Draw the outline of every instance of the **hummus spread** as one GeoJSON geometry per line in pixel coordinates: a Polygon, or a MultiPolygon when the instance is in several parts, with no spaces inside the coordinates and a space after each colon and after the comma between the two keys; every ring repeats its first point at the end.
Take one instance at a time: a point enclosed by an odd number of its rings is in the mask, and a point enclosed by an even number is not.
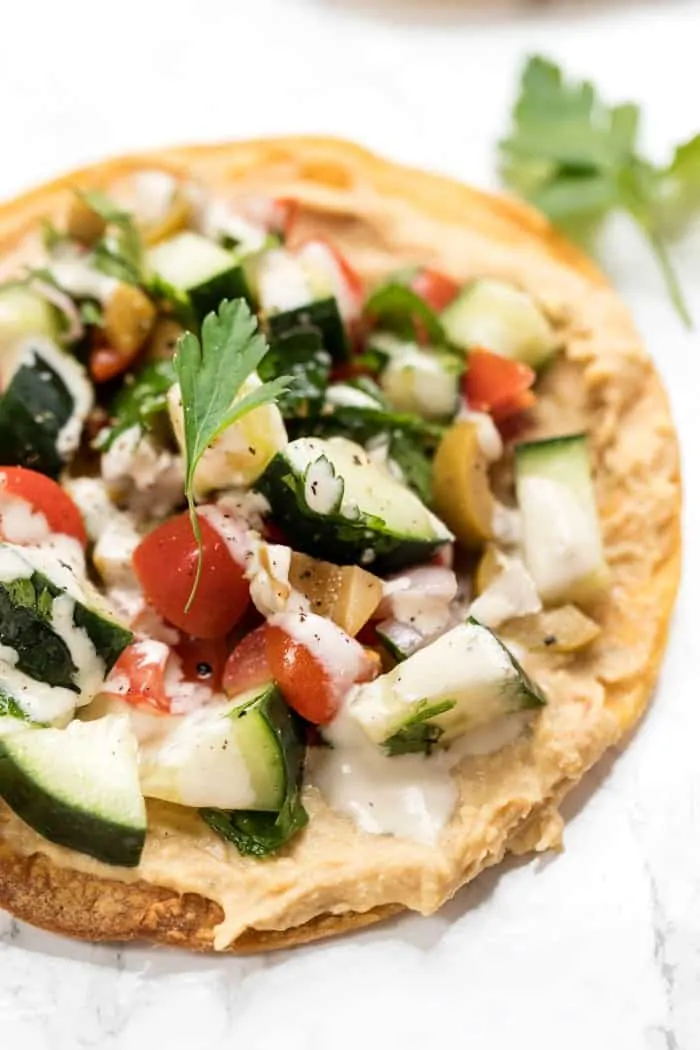
{"type": "Polygon", "coordinates": [[[134,870],[112,868],[47,842],[0,805],[0,903],[21,916],[70,933],[96,938],[145,936],[200,948],[264,948],[350,928],[405,907],[429,915],[481,870],[498,862],[507,853],[546,849],[559,845],[560,825],[556,808],[563,795],[642,714],[656,676],[679,572],[679,470],[675,437],[664,392],[625,308],[591,264],[524,206],[477,193],[450,181],[395,167],[345,143],[318,139],[292,139],[180,150],[100,165],[0,208],[0,243],[11,269],[31,249],[32,229],[41,215],[61,213],[68,184],[110,189],[131,171],[146,167],[184,172],[232,195],[263,192],[300,201],[300,233],[332,237],[362,275],[372,280],[415,261],[437,266],[461,281],[487,274],[515,281],[538,298],[558,329],[565,350],[543,378],[530,437],[588,430],[605,548],[612,577],[610,596],[594,613],[603,630],[595,643],[581,654],[524,653],[523,665],[545,691],[549,701],[516,737],[492,752],[465,756],[453,773],[458,800],[453,816],[432,843],[362,831],[350,817],[331,809],[316,786],[304,788],[310,824],[282,853],[263,861],[243,856],[213,833],[195,812],[163,803],[149,803],[149,830],[141,864],[134,870]],[[80,916],[81,902],[98,899],[88,927],[80,916]],[[53,914],[39,903],[49,891],[55,896],[53,914]],[[270,931],[289,931],[284,940],[270,931]]]}

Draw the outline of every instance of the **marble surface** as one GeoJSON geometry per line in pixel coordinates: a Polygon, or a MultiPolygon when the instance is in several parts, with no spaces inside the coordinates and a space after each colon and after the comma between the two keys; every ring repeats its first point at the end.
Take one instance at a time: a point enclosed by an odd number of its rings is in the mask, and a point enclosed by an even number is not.
{"type": "MultiPolygon", "coordinates": [[[[697,691],[697,631],[692,602],[700,581],[696,536],[700,522],[700,474],[693,460],[700,445],[700,337],[682,330],[663,294],[656,270],[633,233],[620,222],[607,238],[602,258],[633,310],[667,383],[683,444],[686,476],[686,573],[655,704],[622,755],[611,755],[566,802],[566,853],[510,865],[483,876],[433,919],[405,918],[341,942],[254,959],[193,958],[176,952],[77,945],[30,929],[0,913],[0,1046],[28,1050],[139,1050],[157,1043],[171,1047],[319,1050],[363,1045],[412,1048],[471,1045],[486,1050],[536,1045],[541,1050],[697,1050],[700,1044],[700,709],[697,691]]],[[[16,5],[3,13],[0,92],[4,100],[0,195],[5,196],[58,171],[106,154],[159,143],[305,130],[346,134],[401,160],[432,167],[483,184],[493,183],[493,141],[502,133],[516,67],[522,55],[535,49],[559,56],[571,70],[592,75],[610,93],[644,102],[648,147],[660,157],[671,143],[698,130],[700,3],[572,3],[531,5],[513,22],[490,5],[490,16],[476,17],[470,3],[410,0],[257,0],[253,3],[182,0],[98,5],[66,0],[60,4],[16,5]]],[[[700,320],[700,234],[679,247],[678,256],[695,314],[700,320]]]]}

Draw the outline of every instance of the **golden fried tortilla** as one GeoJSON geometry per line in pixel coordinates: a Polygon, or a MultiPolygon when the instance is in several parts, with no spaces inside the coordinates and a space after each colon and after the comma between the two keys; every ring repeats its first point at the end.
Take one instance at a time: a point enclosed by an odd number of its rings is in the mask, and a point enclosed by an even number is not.
{"type": "Polygon", "coordinates": [[[409,262],[435,265],[461,280],[486,274],[517,281],[539,299],[559,329],[565,350],[544,378],[530,436],[589,430],[606,552],[614,581],[610,597],[596,615],[603,629],[595,644],[579,656],[539,653],[525,662],[551,699],[531,730],[495,754],[466,758],[459,768],[460,803],[437,846],[360,832],[349,819],[330,810],[313,787],[305,793],[311,824],[282,854],[263,862],[243,856],[208,829],[195,813],[160,803],[149,806],[150,828],[141,866],[134,871],[109,867],[43,840],[5,808],[0,808],[0,905],[35,925],[89,940],[148,939],[200,950],[215,948],[244,952],[287,947],[370,924],[405,908],[431,913],[480,872],[512,852],[543,850],[559,843],[561,821],[556,810],[563,796],[640,717],[650,697],[662,655],[680,571],[680,486],[677,444],[665,393],[625,307],[591,262],[525,205],[480,193],[450,180],[396,166],[342,140],[293,138],[175,149],[112,161],[79,171],[0,207],[0,250],[5,274],[27,257],[40,217],[61,218],[73,186],[108,189],[132,171],[162,168],[194,178],[230,197],[260,192],[300,201],[299,237],[312,233],[330,236],[370,281],[409,262]]]}

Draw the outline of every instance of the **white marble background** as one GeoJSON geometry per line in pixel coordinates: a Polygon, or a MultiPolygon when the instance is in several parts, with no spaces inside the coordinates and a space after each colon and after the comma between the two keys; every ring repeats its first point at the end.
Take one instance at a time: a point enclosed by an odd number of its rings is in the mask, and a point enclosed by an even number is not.
{"type": "MultiPolygon", "coordinates": [[[[190,957],[174,952],[81,946],[23,927],[0,913],[0,1047],[15,1050],[140,1050],[145,1047],[322,1050],[355,1046],[522,1048],[550,1050],[697,1050],[700,1043],[700,717],[698,629],[700,478],[700,337],[681,328],[663,295],[656,270],[634,234],[620,223],[607,240],[604,261],[634,312],[668,385],[683,444],[686,478],[685,578],[657,700],[625,753],[602,764],[567,803],[567,849],[563,856],[510,864],[502,872],[485,874],[431,921],[410,916],[348,940],[253,960],[190,957]]],[[[475,17],[475,0],[221,0],[11,3],[4,0],[0,28],[0,97],[2,104],[1,197],[69,167],[115,152],[162,143],[297,131],[328,132],[354,137],[397,158],[485,184],[493,183],[494,140],[503,132],[517,64],[523,54],[537,49],[557,56],[574,72],[591,75],[609,94],[643,101],[649,149],[660,158],[673,142],[700,129],[700,2],[531,3],[519,18],[505,19],[501,3],[483,2],[488,14],[475,17]]],[[[700,234],[678,252],[686,286],[700,323],[700,234]]]]}

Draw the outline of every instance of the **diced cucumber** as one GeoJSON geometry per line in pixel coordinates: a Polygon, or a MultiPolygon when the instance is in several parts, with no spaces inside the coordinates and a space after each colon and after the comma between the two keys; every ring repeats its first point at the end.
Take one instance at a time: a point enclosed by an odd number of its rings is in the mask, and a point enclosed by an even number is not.
{"type": "Polygon", "coordinates": [[[349,345],[346,330],[335,298],[327,298],[309,302],[299,307],[282,312],[267,315],[267,325],[271,339],[275,340],[300,327],[315,327],[321,334],[324,348],[330,353],[334,360],[345,360],[349,353],[349,345]]]}
{"type": "Polygon", "coordinates": [[[430,420],[448,420],[453,418],[458,407],[460,378],[463,371],[463,365],[454,354],[419,348],[416,344],[385,340],[380,344],[388,353],[387,364],[380,374],[379,383],[390,404],[399,411],[413,413],[430,420]]]}
{"type": "Polygon", "coordinates": [[[0,399],[0,446],[3,465],[21,465],[55,477],[77,449],[84,422],[92,406],[94,398],[93,389],[82,366],[48,340],[27,340],[18,353],[15,371],[7,380],[8,384],[0,399]]]}
{"type": "Polygon", "coordinates": [[[185,231],[155,246],[147,253],[147,268],[155,278],[175,288],[188,297],[197,319],[201,321],[208,313],[217,309],[223,299],[245,298],[254,309],[255,305],[254,297],[243,267],[236,255],[197,233],[185,231]]]}
{"type": "Polygon", "coordinates": [[[73,722],[65,729],[31,729],[2,736],[0,740],[0,795],[15,813],[41,835],[50,841],[93,857],[105,863],[133,867],[139,863],[146,832],[146,811],[139,784],[136,741],[125,719],[108,717],[91,723],[73,722]]]}
{"type": "Polygon", "coordinates": [[[396,662],[402,662],[423,646],[425,640],[422,634],[410,625],[395,619],[388,619],[377,623],[375,628],[377,636],[388,653],[396,662]]]}
{"type": "Polygon", "coordinates": [[[271,685],[265,688],[252,690],[226,703],[209,704],[178,719],[169,719],[174,725],[163,737],[141,745],[140,770],[142,788],[145,795],[192,807],[213,807],[227,810],[278,811],[282,806],[290,783],[299,780],[305,747],[300,721],[287,705],[278,689],[271,685]]]}
{"type": "Polygon", "coordinates": [[[301,438],[292,442],[272,460],[256,486],[270,502],[273,516],[282,523],[293,548],[339,564],[362,564],[378,571],[388,571],[429,558],[433,552],[453,538],[443,523],[428,510],[416,495],[390,474],[384,466],[371,460],[362,447],[340,436],[327,439],[301,438]]]}
{"type": "MultiPolygon", "coordinates": [[[[6,377],[8,370],[8,365],[18,344],[29,338],[44,337],[57,342],[59,335],[59,316],[56,308],[37,292],[24,283],[12,282],[0,286],[0,375],[6,377]]],[[[9,371],[15,370],[10,366],[9,371]]]]}
{"type": "Polygon", "coordinates": [[[542,705],[545,701],[543,695],[493,633],[473,619],[456,627],[409,657],[392,670],[369,683],[357,686],[347,700],[347,715],[358,723],[371,740],[390,754],[428,750],[437,743],[446,744],[463,734],[502,715],[542,705]]]}
{"type": "Polygon", "coordinates": [[[286,249],[275,249],[258,255],[251,263],[250,269],[271,342],[279,340],[292,331],[302,328],[315,328],[320,332],[324,347],[336,361],[346,359],[349,352],[349,343],[340,307],[330,284],[313,278],[304,262],[286,249]]]}
{"type": "Polygon", "coordinates": [[[132,639],[131,632],[116,622],[87,594],[88,588],[78,583],[74,574],[56,558],[41,556],[27,549],[0,543],[0,643],[15,653],[13,669],[50,686],[70,690],[87,701],[96,691],[103,678],[132,639]]]}
{"type": "Polygon", "coordinates": [[[585,434],[574,434],[556,438],[519,444],[515,451],[516,483],[517,497],[522,517],[523,541],[525,560],[541,597],[546,604],[594,601],[604,593],[609,583],[609,573],[604,553],[585,434]]]}
{"type": "Polygon", "coordinates": [[[542,310],[528,293],[505,281],[485,278],[469,283],[443,312],[441,317],[449,342],[465,350],[477,347],[520,361],[534,368],[540,368],[559,348],[556,334],[542,310]]]}

